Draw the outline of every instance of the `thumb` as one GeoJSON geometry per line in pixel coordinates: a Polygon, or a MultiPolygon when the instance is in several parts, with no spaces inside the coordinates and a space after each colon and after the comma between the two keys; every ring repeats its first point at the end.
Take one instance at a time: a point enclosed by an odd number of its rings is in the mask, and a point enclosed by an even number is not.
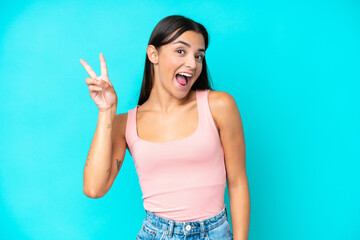
{"type": "Polygon", "coordinates": [[[110,79],[109,81],[106,77],[102,78],[100,75],[98,78],[98,80],[101,80],[108,83],[111,87],[113,87],[110,81],[110,79]]]}
{"type": "Polygon", "coordinates": [[[100,86],[98,87],[105,88],[106,88],[108,84],[109,86],[110,84],[106,81],[104,80],[99,77],[94,78],[99,81],[100,81],[100,86]]]}

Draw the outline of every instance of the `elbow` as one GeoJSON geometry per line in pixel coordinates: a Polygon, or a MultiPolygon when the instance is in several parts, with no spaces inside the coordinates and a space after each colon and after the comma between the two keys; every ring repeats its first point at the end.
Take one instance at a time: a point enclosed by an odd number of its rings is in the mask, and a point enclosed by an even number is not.
{"type": "Polygon", "coordinates": [[[97,199],[102,197],[106,194],[101,194],[97,191],[93,189],[88,189],[84,187],[83,189],[83,193],[88,197],[90,198],[97,199]]]}

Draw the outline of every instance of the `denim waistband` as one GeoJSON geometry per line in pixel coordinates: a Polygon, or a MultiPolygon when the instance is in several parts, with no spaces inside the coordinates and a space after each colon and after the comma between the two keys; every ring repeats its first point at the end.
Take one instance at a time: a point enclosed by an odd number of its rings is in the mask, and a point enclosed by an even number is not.
{"type": "Polygon", "coordinates": [[[223,209],[217,214],[209,218],[197,221],[188,221],[184,222],[171,220],[157,215],[152,212],[145,210],[146,214],[146,220],[153,225],[163,230],[167,233],[170,238],[174,232],[176,234],[189,235],[199,233],[201,233],[201,239],[206,235],[206,232],[220,225],[227,220],[227,208],[225,203],[223,209]]]}

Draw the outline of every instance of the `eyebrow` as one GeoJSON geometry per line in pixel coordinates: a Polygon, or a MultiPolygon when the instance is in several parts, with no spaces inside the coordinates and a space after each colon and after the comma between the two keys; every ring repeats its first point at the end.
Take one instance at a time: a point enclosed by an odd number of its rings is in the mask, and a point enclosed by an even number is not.
{"type": "MultiPolygon", "coordinates": [[[[191,46],[191,45],[185,42],[180,40],[180,41],[175,42],[172,44],[180,43],[185,45],[190,48],[191,46]]],[[[205,49],[198,49],[198,51],[205,52],[205,49]]]]}

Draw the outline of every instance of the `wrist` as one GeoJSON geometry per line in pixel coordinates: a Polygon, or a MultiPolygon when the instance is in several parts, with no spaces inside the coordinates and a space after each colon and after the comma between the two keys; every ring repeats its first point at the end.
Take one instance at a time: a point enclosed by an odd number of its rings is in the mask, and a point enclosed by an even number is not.
{"type": "Polygon", "coordinates": [[[117,106],[117,104],[114,105],[110,108],[106,110],[102,111],[99,110],[99,118],[106,118],[110,117],[112,118],[116,116],[117,106]]]}

